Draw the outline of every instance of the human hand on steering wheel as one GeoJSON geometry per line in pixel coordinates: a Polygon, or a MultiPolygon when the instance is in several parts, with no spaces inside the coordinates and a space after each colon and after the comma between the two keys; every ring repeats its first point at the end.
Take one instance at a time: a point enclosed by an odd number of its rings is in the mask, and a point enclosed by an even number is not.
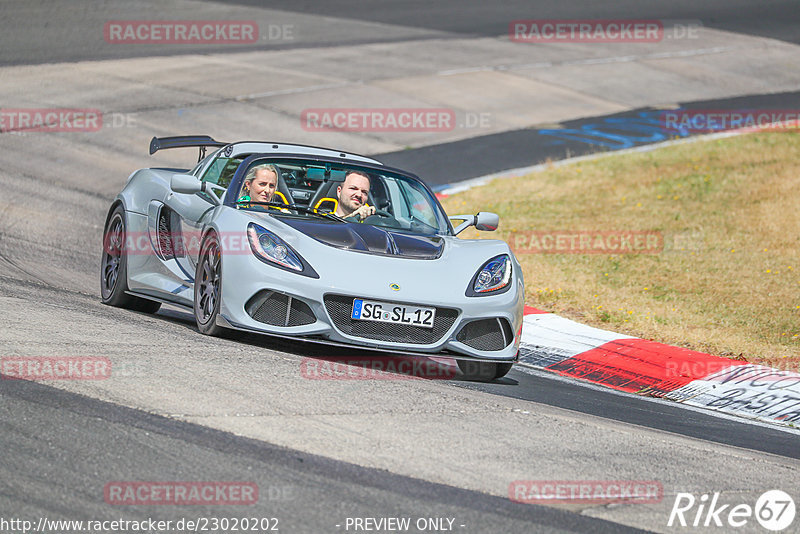
{"type": "Polygon", "coordinates": [[[366,205],[362,205],[353,212],[350,216],[357,216],[360,221],[375,213],[377,209],[373,206],[366,205]]]}

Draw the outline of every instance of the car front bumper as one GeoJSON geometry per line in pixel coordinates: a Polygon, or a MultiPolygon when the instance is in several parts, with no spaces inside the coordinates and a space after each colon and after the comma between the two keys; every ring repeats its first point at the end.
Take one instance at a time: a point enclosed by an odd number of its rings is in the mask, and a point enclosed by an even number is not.
{"type": "MultiPolygon", "coordinates": [[[[465,295],[467,277],[461,276],[462,283],[454,282],[451,276],[436,279],[430,273],[443,270],[426,261],[369,256],[361,265],[352,263],[342,270],[313,266],[321,274],[319,279],[298,275],[266,264],[249,254],[225,257],[223,261],[222,298],[219,323],[223,326],[249,331],[399,353],[426,355],[445,353],[451,357],[496,362],[514,362],[517,357],[523,317],[523,285],[521,275],[515,273],[509,290],[498,295],[471,297],[465,295]],[[354,298],[425,307],[436,307],[437,313],[433,329],[396,324],[351,320],[349,316],[354,298]],[[249,273],[245,278],[236,273],[249,273]],[[376,277],[375,272],[385,273],[376,277]]],[[[332,254],[347,254],[352,262],[353,252],[332,251],[332,254]]]]}

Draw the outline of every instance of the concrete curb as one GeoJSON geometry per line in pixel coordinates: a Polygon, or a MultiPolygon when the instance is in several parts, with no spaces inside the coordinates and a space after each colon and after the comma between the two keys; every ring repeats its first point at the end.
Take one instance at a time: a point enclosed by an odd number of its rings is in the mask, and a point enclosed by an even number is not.
{"type": "Polygon", "coordinates": [[[526,307],[520,350],[520,362],[539,369],[609,387],[621,391],[676,401],[696,407],[791,427],[800,420],[800,373],[751,364],[590,327],[555,315],[526,307]]]}

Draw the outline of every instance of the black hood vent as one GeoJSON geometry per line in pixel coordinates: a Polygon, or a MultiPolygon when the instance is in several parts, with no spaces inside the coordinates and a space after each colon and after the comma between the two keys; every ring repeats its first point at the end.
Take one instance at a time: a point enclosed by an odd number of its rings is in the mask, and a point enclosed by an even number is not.
{"type": "Polygon", "coordinates": [[[275,217],[284,223],[309,236],[327,245],[342,249],[382,255],[392,255],[415,259],[436,259],[441,256],[444,246],[444,239],[440,236],[432,236],[412,235],[395,232],[368,224],[310,220],[290,217],[275,217]]]}

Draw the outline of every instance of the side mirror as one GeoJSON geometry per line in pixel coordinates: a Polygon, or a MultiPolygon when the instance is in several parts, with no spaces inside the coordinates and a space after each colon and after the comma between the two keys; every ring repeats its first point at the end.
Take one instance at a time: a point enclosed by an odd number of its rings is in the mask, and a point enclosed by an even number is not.
{"type": "Polygon", "coordinates": [[[496,230],[499,224],[499,217],[497,214],[489,212],[480,212],[475,215],[455,215],[448,218],[452,220],[462,220],[462,223],[455,227],[454,232],[456,235],[458,234],[467,228],[474,225],[478,231],[492,231],[496,230]]]}
{"type": "Polygon", "coordinates": [[[170,187],[173,192],[183,194],[194,194],[205,190],[204,184],[193,175],[185,174],[176,174],[171,177],[170,187]]]}
{"type": "Polygon", "coordinates": [[[498,228],[499,224],[499,217],[497,214],[490,212],[479,212],[475,217],[475,225],[477,230],[482,231],[494,231],[498,228]]]}

